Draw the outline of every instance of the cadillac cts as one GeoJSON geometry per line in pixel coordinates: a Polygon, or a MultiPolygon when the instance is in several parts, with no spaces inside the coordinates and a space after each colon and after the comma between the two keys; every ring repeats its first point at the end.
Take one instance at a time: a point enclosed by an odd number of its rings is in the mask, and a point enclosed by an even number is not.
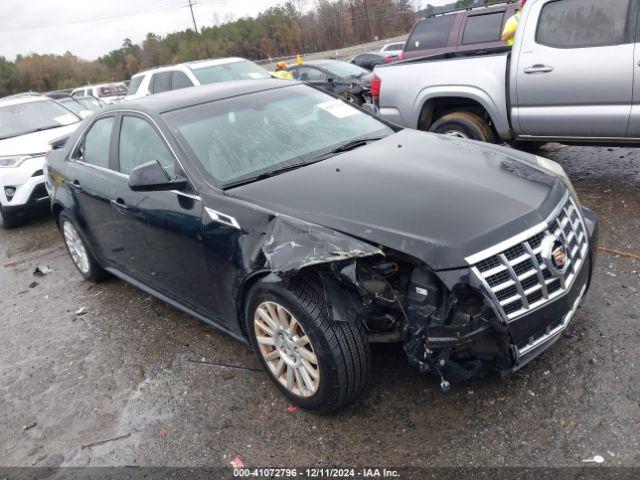
{"type": "Polygon", "coordinates": [[[533,359],[558,339],[573,317],[590,285],[596,241],[596,216],[581,206],[563,169],[554,162],[506,148],[395,127],[335,97],[300,83],[268,79],[187,89],[108,107],[85,121],[80,128],[48,156],[48,180],[54,214],[74,263],[86,280],[97,281],[110,273],[253,346],[272,381],[293,402],[316,413],[336,410],[354,398],[365,384],[370,369],[370,342],[401,342],[412,365],[439,376],[442,387],[493,371],[509,374],[533,359]]]}

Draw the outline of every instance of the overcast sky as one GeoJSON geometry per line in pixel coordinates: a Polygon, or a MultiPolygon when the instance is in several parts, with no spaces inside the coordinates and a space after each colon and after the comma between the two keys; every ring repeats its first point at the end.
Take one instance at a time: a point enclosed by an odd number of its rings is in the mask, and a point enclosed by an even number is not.
{"type": "MultiPolygon", "coordinates": [[[[161,35],[192,27],[192,19],[186,0],[0,0],[0,56],[13,60],[17,54],[44,53],[62,54],[69,51],[85,59],[92,60],[112,50],[120,47],[124,38],[129,38],[139,44],[149,31],[161,35]]],[[[248,15],[253,16],[271,6],[281,4],[285,0],[196,0],[194,10],[199,27],[213,25],[216,20],[235,19],[248,15]]],[[[429,3],[440,6],[452,0],[418,0],[421,7],[429,3]]],[[[314,0],[306,0],[307,5],[312,5],[314,0]]]]}

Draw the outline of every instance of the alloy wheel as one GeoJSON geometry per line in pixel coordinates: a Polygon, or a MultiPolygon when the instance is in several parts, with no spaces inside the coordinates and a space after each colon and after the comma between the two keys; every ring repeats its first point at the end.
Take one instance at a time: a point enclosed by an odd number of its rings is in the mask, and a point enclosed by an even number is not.
{"type": "Polygon", "coordinates": [[[289,392],[302,397],[311,397],[317,392],[320,382],[320,372],[317,358],[310,340],[299,321],[285,308],[279,304],[271,301],[265,301],[258,306],[254,313],[254,329],[259,351],[273,375],[289,392]]]}
{"type": "Polygon", "coordinates": [[[90,268],[88,253],[80,236],[77,230],[70,221],[65,221],[63,227],[63,233],[67,247],[72,258],[72,259],[77,267],[83,274],[88,275],[90,268]]]}

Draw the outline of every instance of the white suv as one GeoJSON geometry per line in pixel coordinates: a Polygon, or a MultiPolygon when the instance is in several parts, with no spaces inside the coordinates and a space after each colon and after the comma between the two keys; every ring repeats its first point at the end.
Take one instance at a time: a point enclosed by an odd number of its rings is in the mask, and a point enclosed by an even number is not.
{"type": "Polygon", "coordinates": [[[88,97],[86,96],[94,97],[108,104],[114,103],[123,100],[127,92],[127,86],[121,82],[117,82],[113,83],[106,83],[94,85],[88,85],[74,89],[70,94],[74,97],[88,97]]]}
{"type": "Polygon", "coordinates": [[[260,79],[271,78],[271,74],[253,62],[240,58],[226,58],[221,59],[197,61],[152,69],[137,74],[132,77],[125,100],[140,98],[149,95],[189,87],[228,81],[260,79]]]}
{"type": "Polygon", "coordinates": [[[39,94],[22,94],[0,99],[0,228],[8,229],[17,225],[21,216],[27,211],[39,205],[48,203],[49,195],[45,185],[44,167],[46,153],[51,149],[50,142],[59,138],[70,135],[77,127],[81,119],[74,113],[55,101],[39,94]]]}

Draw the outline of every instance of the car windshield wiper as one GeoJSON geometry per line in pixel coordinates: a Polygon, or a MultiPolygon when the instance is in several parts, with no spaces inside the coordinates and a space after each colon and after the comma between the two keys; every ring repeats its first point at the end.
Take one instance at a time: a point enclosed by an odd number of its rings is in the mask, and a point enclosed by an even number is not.
{"type": "Polygon", "coordinates": [[[350,151],[366,145],[371,142],[380,140],[387,137],[369,137],[367,138],[361,138],[352,140],[345,143],[335,148],[329,152],[323,154],[315,158],[325,158],[334,155],[350,151]]]}
{"type": "Polygon", "coordinates": [[[23,132],[20,132],[9,136],[1,137],[0,136],[0,140],[8,139],[30,134],[57,128],[64,126],[65,125],[52,125],[54,126],[41,127],[36,129],[23,132]]]}
{"type": "Polygon", "coordinates": [[[310,161],[300,162],[288,165],[275,169],[266,171],[252,177],[247,178],[225,184],[223,187],[226,188],[231,188],[236,187],[268,178],[290,171],[315,163],[320,160],[315,159],[310,161]]]}

